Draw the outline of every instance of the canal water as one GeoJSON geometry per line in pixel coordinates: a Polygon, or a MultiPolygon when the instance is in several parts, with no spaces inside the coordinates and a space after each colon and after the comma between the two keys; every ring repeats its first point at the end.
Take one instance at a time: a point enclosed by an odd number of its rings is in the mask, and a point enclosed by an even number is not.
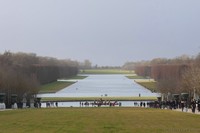
{"type": "MultiPolygon", "coordinates": [[[[82,80],[79,80],[74,84],[55,93],[45,94],[39,94],[38,97],[106,97],[137,97],[140,95],[141,97],[145,96],[146,97],[157,97],[158,95],[157,93],[153,93],[147,89],[138,84],[133,80],[129,79],[123,75],[88,75],[88,77],[82,80]]],[[[57,105],[64,106],[80,106],[79,102],[69,102],[65,103],[60,103],[57,105]]],[[[131,101],[127,101],[127,102],[123,104],[129,106],[130,104],[127,104],[131,101]]],[[[133,105],[132,101],[131,105],[133,105]]]]}

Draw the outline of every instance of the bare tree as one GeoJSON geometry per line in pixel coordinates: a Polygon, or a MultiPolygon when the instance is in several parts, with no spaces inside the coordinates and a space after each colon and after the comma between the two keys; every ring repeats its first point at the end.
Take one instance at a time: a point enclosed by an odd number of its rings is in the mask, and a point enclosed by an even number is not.
{"type": "Polygon", "coordinates": [[[197,97],[194,95],[199,94],[200,94],[200,68],[197,66],[193,65],[189,68],[188,68],[182,76],[182,85],[181,83],[182,91],[184,91],[190,93],[191,95],[192,96],[197,97]]]}
{"type": "Polygon", "coordinates": [[[43,84],[55,81],[57,81],[58,78],[63,77],[67,77],[72,76],[77,74],[78,70],[78,64],[76,61],[66,60],[59,60],[55,58],[47,57],[39,57],[35,55],[37,54],[27,53],[12,53],[8,51],[7,50],[4,54],[0,54],[0,93],[5,93],[6,95],[6,105],[10,106],[11,102],[11,95],[14,94],[18,96],[19,101],[22,100],[23,95],[26,94],[26,96],[31,97],[31,95],[37,94],[39,90],[38,89],[39,84],[43,84]]]}

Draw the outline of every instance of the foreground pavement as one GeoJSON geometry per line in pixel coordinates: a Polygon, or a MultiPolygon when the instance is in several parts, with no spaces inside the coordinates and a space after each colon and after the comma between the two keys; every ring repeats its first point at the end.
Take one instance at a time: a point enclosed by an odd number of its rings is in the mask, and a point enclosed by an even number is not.
{"type": "MultiPolygon", "coordinates": [[[[186,112],[185,108],[183,112],[186,113],[188,113],[196,114],[200,115],[200,111],[199,113],[198,110],[195,110],[195,113],[193,113],[191,109],[188,109],[187,112],[186,112]]],[[[182,109],[176,109],[173,111],[177,111],[182,112],[182,109]]]]}

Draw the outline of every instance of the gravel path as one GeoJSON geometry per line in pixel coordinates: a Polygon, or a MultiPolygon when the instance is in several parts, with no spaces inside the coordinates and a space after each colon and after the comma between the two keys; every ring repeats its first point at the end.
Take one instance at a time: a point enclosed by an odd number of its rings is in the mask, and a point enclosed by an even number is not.
{"type": "MultiPolygon", "coordinates": [[[[188,113],[192,113],[192,110],[190,109],[189,108],[187,112],[184,110],[183,112],[188,113]]],[[[195,113],[192,114],[196,114],[200,115],[200,111],[199,113],[198,110],[195,110],[195,113]]],[[[182,112],[182,110],[183,109],[176,109],[173,111],[177,111],[182,112]]]]}

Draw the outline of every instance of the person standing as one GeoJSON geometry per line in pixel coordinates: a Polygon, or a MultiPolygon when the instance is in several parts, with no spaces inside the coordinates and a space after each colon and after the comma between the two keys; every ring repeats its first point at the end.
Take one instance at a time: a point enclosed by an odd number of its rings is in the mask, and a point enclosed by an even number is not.
{"type": "Polygon", "coordinates": [[[198,99],[198,112],[200,112],[200,99],[198,99]]]}
{"type": "Polygon", "coordinates": [[[146,103],[144,101],[143,105],[145,109],[146,106],[146,103]]]}
{"type": "Polygon", "coordinates": [[[140,102],[140,107],[142,107],[143,103],[144,102],[140,102]]]}
{"type": "Polygon", "coordinates": [[[187,113],[188,110],[188,100],[185,101],[185,107],[187,113]]]}
{"type": "Polygon", "coordinates": [[[196,105],[196,101],[194,100],[196,99],[192,100],[191,105],[193,114],[194,112],[195,114],[196,105]]]}
{"type": "Polygon", "coordinates": [[[184,108],[184,104],[185,104],[183,100],[181,100],[181,108],[183,113],[184,108]]]}

